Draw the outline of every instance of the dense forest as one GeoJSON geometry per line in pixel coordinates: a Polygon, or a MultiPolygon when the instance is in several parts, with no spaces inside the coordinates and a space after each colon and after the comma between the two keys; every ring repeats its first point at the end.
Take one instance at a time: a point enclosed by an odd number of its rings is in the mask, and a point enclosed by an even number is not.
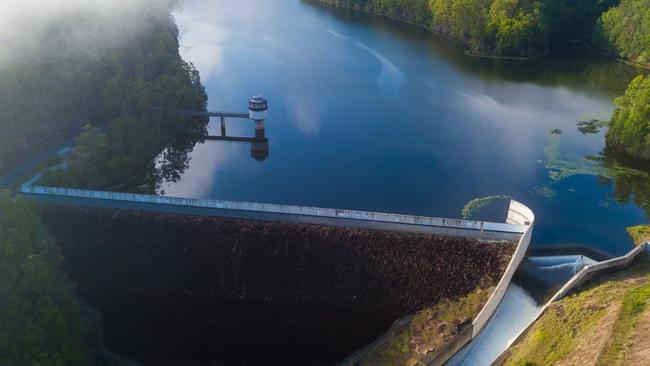
{"type": "Polygon", "coordinates": [[[650,65],[650,0],[622,0],[619,6],[610,9],[603,14],[598,21],[594,30],[593,41],[595,46],[603,50],[622,58],[646,65],[650,65]]]}
{"type": "Polygon", "coordinates": [[[61,270],[62,256],[57,246],[49,239],[44,225],[28,204],[21,199],[11,199],[7,192],[0,192],[0,300],[0,365],[59,365],[74,366],[86,364],[86,349],[83,340],[79,306],[76,299],[73,286],[61,270]]]}
{"type": "MultiPolygon", "coordinates": [[[[12,43],[10,33],[1,35],[0,41],[3,51],[0,57],[0,177],[38,152],[77,136],[67,171],[48,178],[71,185],[106,186],[123,179],[152,158],[176,133],[205,130],[204,121],[187,121],[175,111],[184,108],[204,109],[207,98],[196,69],[179,56],[178,30],[170,14],[174,1],[156,0],[115,4],[90,2],[86,4],[59,4],[44,11],[49,17],[33,20],[31,30],[21,26],[12,43]]],[[[21,199],[0,191],[0,365],[87,365],[90,358],[80,317],[80,308],[73,285],[62,271],[62,256],[33,208],[21,199]]],[[[16,17],[17,24],[26,20],[16,17]]]]}
{"type": "Polygon", "coordinates": [[[650,26],[650,8],[648,0],[439,0],[321,0],[327,3],[381,14],[419,24],[437,32],[443,33],[468,45],[473,53],[507,56],[533,56],[543,54],[554,41],[578,40],[591,41],[592,35],[597,48],[643,62],[650,51],[648,33],[650,26]]]}
{"type": "Polygon", "coordinates": [[[0,61],[0,121],[0,176],[36,152],[84,132],[74,153],[68,173],[51,178],[64,183],[97,187],[117,183],[158,152],[171,137],[186,129],[200,130],[205,127],[200,121],[188,127],[186,119],[174,112],[183,108],[204,109],[207,100],[196,69],[181,59],[178,52],[178,30],[170,14],[171,2],[161,0],[135,5],[111,14],[84,13],[85,9],[50,19],[45,29],[27,46],[18,46],[0,61]],[[93,133],[101,139],[88,145],[93,133]],[[82,35],[77,29],[87,29],[82,35]]]}
{"type": "Polygon", "coordinates": [[[607,136],[607,144],[608,148],[620,151],[635,157],[645,159],[650,159],[650,77],[638,76],[630,84],[624,95],[615,100],[615,104],[616,108],[611,119],[610,126],[607,136]]]}

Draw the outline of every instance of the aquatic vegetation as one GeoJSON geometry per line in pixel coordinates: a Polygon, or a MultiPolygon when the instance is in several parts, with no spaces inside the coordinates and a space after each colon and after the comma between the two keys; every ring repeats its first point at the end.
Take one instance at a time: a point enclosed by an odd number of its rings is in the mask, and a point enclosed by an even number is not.
{"type": "Polygon", "coordinates": [[[534,187],[528,192],[531,193],[529,194],[543,197],[549,200],[551,200],[557,197],[557,192],[551,188],[548,184],[542,184],[534,187]]]}
{"type": "Polygon", "coordinates": [[[463,208],[461,215],[463,219],[470,219],[479,211],[483,208],[487,207],[494,201],[504,199],[510,199],[511,197],[507,195],[494,195],[490,196],[482,197],[475,198],[469,201],[463,208]]]}
{"type": "Polygon", "coordinates": [[[600,132],[600,129],[610,124],[606,121],[605,121],[594,118],[587,121],[581,121],[577,123],[577,127],[579,131],[583,134],[596,134],[600,132]]]}
{"type": "Polygon", "coordinates": [[[547,169],[549,178],[555,183],[576,175],[589,175],[606,178],[613,180],[620,177],[637,177],[646,178],[650,175],[644,171],[624,166],[612,159],[607,159],[603,156],[596,156],[590,155],[581,157],[573,155],[565,155],[561,153],[558,140],[550,136],[550,141],[544,152],[546,159],[542,162],[547,169]]]}

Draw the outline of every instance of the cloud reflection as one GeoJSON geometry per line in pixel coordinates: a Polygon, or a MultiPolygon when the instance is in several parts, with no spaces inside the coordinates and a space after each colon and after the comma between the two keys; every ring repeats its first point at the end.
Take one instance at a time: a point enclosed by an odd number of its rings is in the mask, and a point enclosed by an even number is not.
{"type": "Polygon", "coordinates": [[[327,31],[334,36],[354,43],[358,47],[369,53],[379,60],[382,66],[382,70],[377,79],[378,83],[382,89],[387,90],[396,91],[403,83],[405,79],[404,73],[386,57],[377,51],[362,43],[351,38],[338,33],[332,30],[327,31]]]}
{"type": "Polygon", "coordinates": [[[201,198],[212,196],[213,188],[218,185],[218,172],[225,169],[233,163],[234,159],[241,158],[242,154],[247,153],[243,149],[249,145],[245,144],[229,143],[210,141],[201,144],[197,144],[191,154],[191,160],[188,168],[180,180],[174,183],[164,182],[163,187],[166,195],[174,197],[201,198]]]}
{"type": "Polygon", "coordinates": [[[191,62],[197,67],[201,74],[202,79],[206,81],[223,71],[224,55],[225,44],[229,36],[227,29],[215,23],[201,20],[202,12],[189,7],[180,12],[175,13],[175,17],[181,31],[180,43],[181,47],[180,49],[181,55],[185,60],[191,62]]]}

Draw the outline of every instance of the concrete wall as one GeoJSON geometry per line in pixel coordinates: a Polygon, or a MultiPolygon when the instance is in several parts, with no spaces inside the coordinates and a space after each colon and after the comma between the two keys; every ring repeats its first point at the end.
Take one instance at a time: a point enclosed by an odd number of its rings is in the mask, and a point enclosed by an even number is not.
{"type": "Polygon", "coordinates": [[[435,353],[428,364],[431,365],[443,365],[465,346],[475,339],[484,328],[494,314],[501,303],[506,293],[512,279],[519,265],[523,259],[530,244],[535,218],[534,213],[526,206],[514,200],[511,200],[507,220],[509,224],[517,225],[525,228],[523,235],[519,239],[517,247],[502,277],[487,302],[468,328],[456,339],[435,353]]]}
{"type": "Polygon", "coordinates": [[[266,220],[353,227],[420,233],[477,238],[489,240],[519,240],[529,227],[518,223],[509,219],[513,223],[499,223],[374,212],[260,203],[227,201],[206,199],[194,199],[116,192],[73,189],[53,187],[33,186],[31,180],[20,188],[22,193],[35,199],[51,203],[151,211],[172,212],[186,214],[206,215],[247,219],[266,220]]]}
{"type": "Polygon", "coordinates": [[[519,265],[523,259],[530,244],[535,218],[534,213],[526,206],[514,200],[511,200],[508,214],[507,223],[523,226],[527,229],[519,240],[517,248],[504,274],[490,298],[479,314],[472,323],[473,327],[472,338],[476,338],[480,332],[492,316],[501,302],[514,275],[519,265]]]}
{"type": "Polygon", "coordinates": [[[462,335],[432,356],[431,364],[439,365],[443,364],[462,348],[476,338],[496,311],[506,293],[515,271],[524,257],[530,243],[535,219],[534,213],[526,206],[511,199],[506,223],[487,222],[363,211],[258,203],[172,197],[116,192],[47,187],[32,185],[39,179],[32,179],[21,187],[21,192],[34,199],[51,203],[139,210],[184,213],[248,219],[279,221],[388,230],[498,240],[518,240],[518,245],[502,277],[487,302],[471,324],[463,330],[462,335]]]}

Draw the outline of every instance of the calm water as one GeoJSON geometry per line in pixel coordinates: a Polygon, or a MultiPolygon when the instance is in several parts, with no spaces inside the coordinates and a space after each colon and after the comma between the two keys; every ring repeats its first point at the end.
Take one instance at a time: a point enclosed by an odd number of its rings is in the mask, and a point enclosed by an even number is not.
{"type": "MultiPolygon", "coordinates": [[[[195,146],[179,176],[163,182],[162,188],[167,195],[396,212],[458,218],[465,203],[476,197],[505,194],[530,205],[537,215],[534,244],[583,243],[619,255],[632,247],[624,228],[647,221],[645,212],[633,203],[618,203],[639,195],[645,178],[635,177],[607,179],[601,162],[581,158],[599,154],[604,144],[602,134],[584,135],[575,128],[579,120],[610,117],[612,102],[624,89],[637,70],[592,54],[575,44],[557,48],[546,58],[528,62],[492,61],[465,56],[461,47],[413,26],[365,14],[334,10],[310,2],[294,0],[190,0],[177,12],[183,57],[198,66],[210,98],[210,110],[246,110],[249,95],[260,92],[269,98],[270,114],[265,132],[270,142],[270,156],[261,162],[251,158],[249,145],[241,143],[207,142],[195,146]],[[560,168],[564,173],[554,181],[551,174],[560,168]],[[562,134],[548,133],[558,127],[562,134]],[[618,200],[613,198],[618,186],[618,200]]],[[[231,120],[227,127],[230,135],[253,136],[252,121],[231,120]]],[[[478,213],[478,219],[504,220],[505,204],[478,213]]],[[[218,121],[213,121],[211,132],[218,133],[218,121]]]]}

